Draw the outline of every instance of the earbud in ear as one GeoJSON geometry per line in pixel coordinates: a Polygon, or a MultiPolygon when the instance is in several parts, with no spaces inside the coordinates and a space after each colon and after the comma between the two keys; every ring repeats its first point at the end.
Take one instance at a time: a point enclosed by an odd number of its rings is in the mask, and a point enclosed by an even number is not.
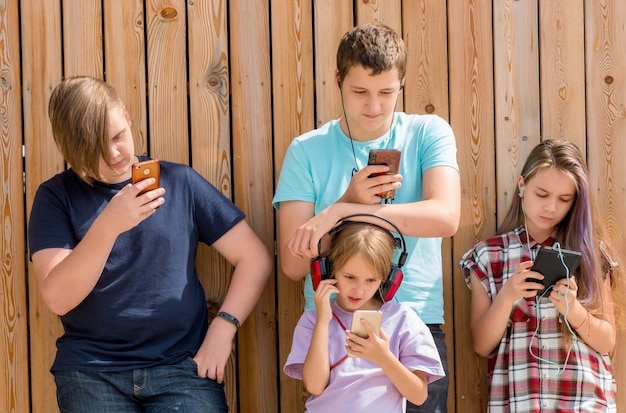
{"type": "Polygon", "coordinates": [[[525,187],[523,186],[519,188],[519,197],[522,198],[523,198],[524,194],[525,187]]]}

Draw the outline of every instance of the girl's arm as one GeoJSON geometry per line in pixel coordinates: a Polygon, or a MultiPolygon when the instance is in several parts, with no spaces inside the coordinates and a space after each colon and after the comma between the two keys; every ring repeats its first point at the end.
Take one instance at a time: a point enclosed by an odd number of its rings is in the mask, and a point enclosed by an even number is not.
{"type": "Polygon", "coordinates": [[[420,371],[411,371],[404,366],[393,354],[389,352],[387,357],[378,364],[397,389],[407,400],[416,405],[421,405],[426,401],[428,394],[428,385],[426,372],[420,371]]]}
{"type": "Polygon", "coordinates": [[[475,273],[471,273],[471,301],[470,328],[474,350],[479,355],[486,357],[493,351],[501,340],[505,332],[514,302],[523,297],[532,297],[536,295],[538,290],[531,288],[535,286],[540,286],[540,284],[527,282],[525,278],[534,273],[527,270],[533,265],[532,261],[527,261],[520,264],[517,270],[504,284],[496,296],[491,300],[475,273]]]}
{"type": "Polygon", "coordinates": [[[329,338],[329,325],[332,319],[333,315],[330,303],[330,295],[340,292],[335,286],[337,279],[333,278],[321,281],[314,294],[314,298],[316,309],[316,319],[308,351],[302,369],[302,377],[305,388],[312,394],[317,395],[321,394],[327,386],[330,376],[330,359],[328,350],[329,338]]]}
{"type": "Polygon", "coordinates": [[[318,395],[322,393],[326,387],[328,383],[330,375],[330,364],[328,351],[329,331],[329,324],[326,322],[320,322],[319,317],[314,327],[309,348],[302,369],[302,373],[303,383],[307,391],[314,395],[318,395]]]}
{"type": "MultiPolygon", "coordinates": [[[[596,351],[602,354],[606,354],[614,350],[616,342],[615,313],[610,281],[610,277],[608,275],[603,284],[603,305],[601,314],[592,315],[576,298],[577,290],[571,289],[571,287],[569,292],[570,306],[567,312],[567,319],[570,325],[584,342],[596,351]]],[[[558,311],[564,314],[565,310],[561,308],[555,303],[558,311]]],[[[559,294],[554,291],[551,294],[551,300],[553,294],[559,294]]],[[[557,285],[563,282],[559,281],[557,285]]]]}

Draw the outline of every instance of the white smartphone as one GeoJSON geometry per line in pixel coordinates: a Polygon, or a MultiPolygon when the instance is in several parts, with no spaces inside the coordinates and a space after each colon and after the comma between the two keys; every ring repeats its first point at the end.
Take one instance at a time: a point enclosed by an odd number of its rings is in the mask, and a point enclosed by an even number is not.
{"type": "Polygon", "coordinates": [[[368,336],[367,330],[360,320],[365,319],[370,325],[376,333],[377,335],[380,334],[380,330],[382,322],[382,312],[378,310],[356,310],[353,314],[352,323],[350,329],[352,333],[359,336],[363,338],[367,338],[368,336]]]}

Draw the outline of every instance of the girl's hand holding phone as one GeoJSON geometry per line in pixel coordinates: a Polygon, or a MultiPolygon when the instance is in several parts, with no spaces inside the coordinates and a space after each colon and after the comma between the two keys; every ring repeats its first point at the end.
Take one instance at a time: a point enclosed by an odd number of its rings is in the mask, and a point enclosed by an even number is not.
{"type": "Polygon", "coordinates": [[[504,284],[497,296],[512,304],[520,298],[528,298],[535,297],[539,291],[543,290],[543,286],[540,281],[543,277],[541,274],[530,270],[533,264],[533,261],[527,261],[520,263],[514,274],[510,276],[508,280],[504,284]],[[527,279],[533,278],[537,280],[536,283],[527,279]]]}
{"type": "Polygon", "coordinates": [[[577,294],[578,288],[574,277],[573,276],[568,279],[563,279],[560,280],[553,286],[549,296],[550,300],[560,314],[565,315],[573,308],[577,301],[577,294]]]}
{"type": "Polygon", "coordinates": [[[380,365],[386,356],[394,357],[389,350],[389,341],[388,337],[382,328],[377,333],[369,324],[363,323],[365,328],[369,335],[365,338],[359,336],[347,330],[346,331],[347,338],[346,341],[346,348],[349,357],[356,357],[363,358],[380,365]]]}

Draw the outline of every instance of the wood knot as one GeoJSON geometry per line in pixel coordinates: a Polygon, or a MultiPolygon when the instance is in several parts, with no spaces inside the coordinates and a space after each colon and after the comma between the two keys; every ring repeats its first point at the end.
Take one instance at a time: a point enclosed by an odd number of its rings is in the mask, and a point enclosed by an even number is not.
{"type": "Polygon", "coordinates": [[[428,113],[434,113],[435,110],[434,105],[430,104],[428,104],[427,106],[426,104],[425,111],[428,113]]]}
{"type": "Polygon", "coordinates": [[[606,76],[604,80],[606,84],[612,84],[614,80],[613,76],[609,76],[611,75],[607,76],[606,76]]]}
{"type": "Polygon", "coordinates": [[[172,19],[176,17],[177,15],[177,11],[175,8],[169,7],[165,7],[161,12],[161,16],[166,19],[172,19]]]}

